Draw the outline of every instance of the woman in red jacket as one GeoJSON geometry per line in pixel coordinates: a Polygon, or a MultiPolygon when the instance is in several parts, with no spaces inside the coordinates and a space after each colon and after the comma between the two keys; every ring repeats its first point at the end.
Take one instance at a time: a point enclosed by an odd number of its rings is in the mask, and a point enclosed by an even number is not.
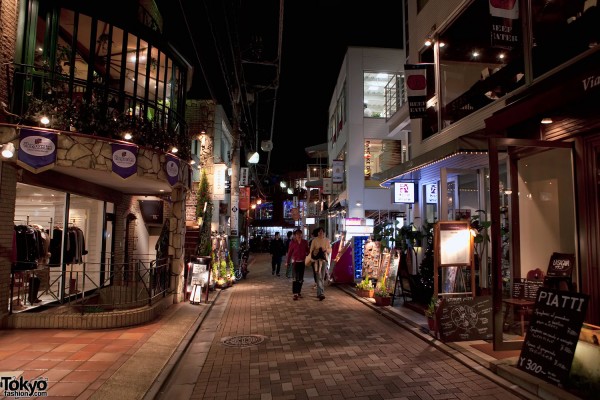
{"type": "Polygon", "coordinates": [[[305,259],[309,252],[308,242],[303,238],[302,229],[297,229],[294,233],[294,237],[289,246],[287,257],[287,263],[292,262],[294,270],[293,291],[293,299],[297,300],[302,297],[301,292],[303,282],[305,266],[305,259]]]}

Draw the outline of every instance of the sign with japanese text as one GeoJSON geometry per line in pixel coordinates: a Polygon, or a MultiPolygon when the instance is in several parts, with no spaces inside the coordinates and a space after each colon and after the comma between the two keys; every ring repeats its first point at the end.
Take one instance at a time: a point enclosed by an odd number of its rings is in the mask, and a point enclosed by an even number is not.
{"type": "Polygon", "coordinates": [[[240,211],[245,211],[249,209],[250,205],[250,187],[240,187],[239,190],[240,190],[239,199],[239,207],[240,211]]]}
{"type": "Polygon", "coordinates": [[[213,165],[214,180],[213,183],[213,200],[225,200],[225,185],[226,177],[227,165],[223,163],[217,163],[213,165]]]}
{"type": "Polygon", "coordinates": [[[247,167],[241,167],[240,169],[239,182],[239,186],[248,186],[249,174],[249,168],[247,167]]]}

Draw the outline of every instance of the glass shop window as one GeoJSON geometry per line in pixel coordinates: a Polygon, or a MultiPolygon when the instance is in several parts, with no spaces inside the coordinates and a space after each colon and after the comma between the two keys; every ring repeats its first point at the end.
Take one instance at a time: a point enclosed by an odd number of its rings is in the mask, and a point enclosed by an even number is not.
{"type": "Polygon", "coordinates": [[[521,21],[517,2],[512,9],[495,9],[492,3],[477,1],[467,8],[450,28],[441,34],[438,39],[439,53],[441,94],[440,92],[442,129],[502,97],[524,83],[524,73],[522,47],[521,21]]]}
{"type": "Polygon", "coordinates": [[[532,56],[532,65],[534,78],[539,76],[580,54],[596,46],[600,41],[600,10],[597,4],[597,0],[556,0],[552,1],[540,0],[531,0],[532,18],[533,43],[532,56]]]}

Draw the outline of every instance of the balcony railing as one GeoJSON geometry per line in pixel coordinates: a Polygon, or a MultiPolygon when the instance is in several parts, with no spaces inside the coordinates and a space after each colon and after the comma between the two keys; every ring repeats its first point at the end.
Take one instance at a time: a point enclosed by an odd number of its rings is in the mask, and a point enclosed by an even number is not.
{"type": "Polygon", "coordinates": [[[404,75],[403,71],[398,73],[394,74],[385,87],[385,113],[386,119],[390,119],[402,106],[403,104],[407,102],[404,75]]]}
{"type": "Polygon", "coordinates": [[[17,122],[65,131],[69,131],[116,139],[122,139],[125,132],[131,133],[133,137],[132,142],[141,146],[149,147],[164,151],[170,151],[173,146],[178,148],[180,158],[187,160],[190,156],[190,140],[185,119],[163,101],[138,98],[117,89],[108,88],[106,84],[100,80],[89,82],[41,68],[28,65],[15,65],[12,96],[13,100],[12,112],[22,118],[17,122]],[[39,121],[41,114],[50,118],[50,123],[44,127],[39,121]]]}
{"type": "Polygon", "coordinates": [[[59,308],[68,312],[85,313],[110,311],[137,308],[153,304],[167,295],[170,288],[170,267],[167,259],[160,260],[136,260],[126,264],[115,264],[110,269],[108,265],[84,263],[80,265],[70,265],[64,270],[48,267],[24,271],[13,271],[11,275],[9,311],[11,313],[40,308],[59,308]]]}

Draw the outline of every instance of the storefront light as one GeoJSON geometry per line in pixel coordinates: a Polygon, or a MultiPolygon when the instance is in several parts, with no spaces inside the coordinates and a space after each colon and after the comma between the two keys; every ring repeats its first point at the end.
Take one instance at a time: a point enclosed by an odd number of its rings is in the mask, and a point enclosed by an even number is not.
{"type": "Polygon", "coordinates": [[[45,115],[40,118],[40,122],[44,125],[48,125],[50,123],[50,119],[46,116],[45,115]]]}
{"type": "Polygon", "coordinates": [[[171,154],[172,153],[174,154],[178,152],[178,148],[174,146],[173,146],[171,150],[171,154]]]}
{"type": "Polygon", "coordinates": [[[15,148],[13,143],[7,143],[2,146],[2,153],[1,151],[2,157],[9,159],[7,158],[11,158],[14,156],[15,148]]]}
{"type": "Polygon", "coordinates": [[[128,132],[124,134],[123,137],[126,140],[131,140],[133,136],[132,135],[130,132],[128,132]]]}

